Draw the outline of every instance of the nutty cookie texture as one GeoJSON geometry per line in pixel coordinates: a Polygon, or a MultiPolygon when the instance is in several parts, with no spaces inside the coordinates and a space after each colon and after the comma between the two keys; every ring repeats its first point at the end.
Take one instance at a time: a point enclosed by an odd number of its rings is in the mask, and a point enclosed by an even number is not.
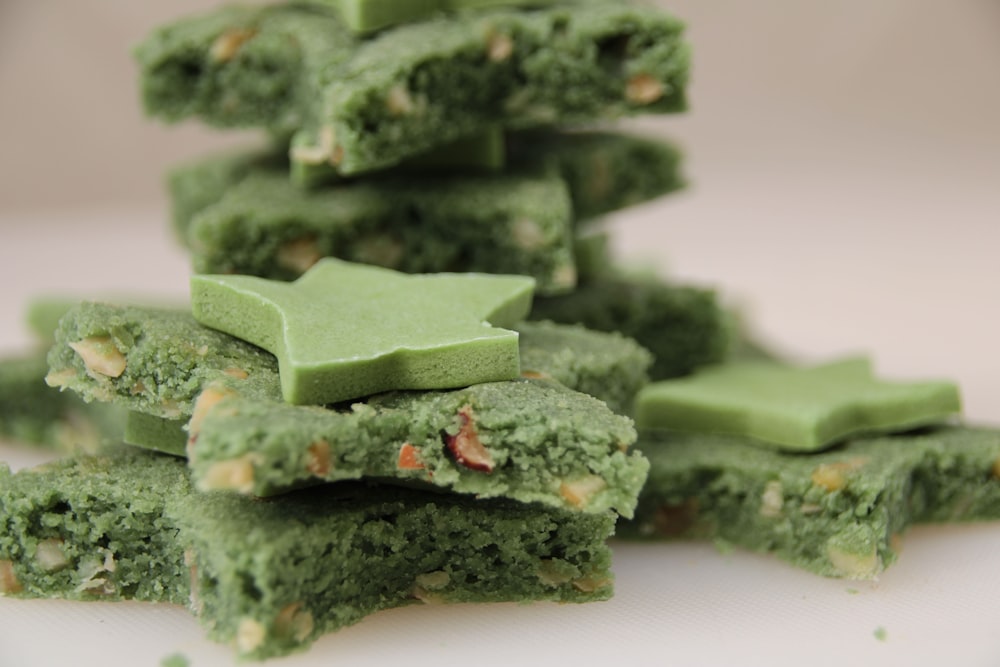
{"type": "Polygon", "coordinates": [[[635,340],[653,354],[653,361],[649,374],[654,381],[688,374],[702,366],[723,361],[731,351],[733,334],[729,316],[723,309],[714,290],[695,286],[674,284],[649,276],[628,276],[608,269],[595,274],[581,272],[581,282],[577,289],[565,294],[539,296],[533,303],[530,319],[581,325],[596,331],[618,332],[635,340]]]}
{"type": "Polygon", "coordinates": [[[820,454],[784,453],[757,446],[747,438],[666,432],[642,437],[639,447],[652,463],[634,520],[619,522],[617,536],[635,539],[718,539],[758,552],[769,552],[799,567],[826,576],[860,580],[874,579],[898,557],[894,538],[915,523],[956,522],[1000,519],[1000,430],[966,427],[937,427],[902,435],[858,438],[820,454]]]}
{"type": "Polygon", "coordinates": [[[139,425],[130,422],[132,443],[190,455],[189,463],[199,487],[265,495],[319,482],[373,476],[485,496],[502,496],[591,514],[613,508],[629,516],[646,475],[647,461],[629,450],[636,436],[630,419],[614,414],[602,401],[559,385],[558,381],[596,388],[622,406],[644,380],[649,354],[624,337],[545,323],[523,323],[521,341],[528,378],[445,391],[393,392],[348,405],[295,407],[282,401],[275,358],[250,344],[200,325],[186,313],[84,303],[63,319],[50,360],[50,379],[89,398],[111,402],[143,414],[139,425]],[[126,364],[118,378],[94,371],[71,344],[94,337],[109,339],[126,364]]]}
{"type": "Polygon", "coordinates": [[[586,602],[607,599],[612,593],[609,550],[604,541],[614,530],[613,514],[581,514],[534,505],[359,484],[328,485],[265,502],[227,494],[204,494],[193,491],[182,460],[132,449],[95,457],[72,458],[14,474],[0,467],[0,594],[18,597],[52,597],[82,600],[135,600],[187,604],[214,640],[232,644],[241,657],[263,659],[302,650],[323,634],[354,623],[379,610],[417,603],[528,601],[586,602]]]}
{"type": "Polygon", "coordinates": [[[288,281],[299,277],[325,256],[411,273],[470,272],[525,275],[536,280],[538,293],[561,293],[576,286],[571,204],[564,180],[552,173],[475,175],[452,179],[397,177],[361,181],[305,192],[296,188],[281,169],[255,169],[220,194],[218,199],[185,222],[183,233],[190,248],[194,269],[200,273],[235,273],[288,281]]]}
{"type": "Polygon", "coordinates": [[[527,275],[536,279],[538,294],[560,294],[576,287],[580,261],[574,248],[574,234],[590,219],[664,195],[683,186],[678,149],[669,143],[621,134],[594,132],[519,132],[508,136],[509,163],[497,172],[448,168],[418,174],[403,167],[365,179],[347,180],[304,191],[288,180],[288,161],[276,152],[243,152],[212,157],[175,168],[169,178],[175,233],[191,252],[196,273],[237,273],[284,280],[295,279],[325,255],[412,273],[463,271],[527,275]]]}
{"type": "Polygon", "coordinates": [[[17,357],[0,359],[0,438],[23,444],[41,446],[65,453],[78,451],[94,453],[110,442],[120,443],[127,413],[116,406],[100,403],[86,403],[74,394],[61,393],[47,386],[45,382],[48,366],[45,352],[36,352],[17,357]]]}
{"type": "Polygon", "coordinates": [[[146,111],[171,122],[194,116],[216,126],[265,127],[280,136],[294,135],[291,154],[294,163],[333,166],[343,176],[389,167],[437,146],[495,127],[523,128],[587,122],[643,113],[665,113],[685,109],[689,56],[681,22],[657,9],[627,5],[616,0],[547,7],[531,11],[504,9],[450,15],[387,30],[370,39],[358,38],[332,11],[308,5],[229,7],[156,30],[137,50],[146,111]]]}

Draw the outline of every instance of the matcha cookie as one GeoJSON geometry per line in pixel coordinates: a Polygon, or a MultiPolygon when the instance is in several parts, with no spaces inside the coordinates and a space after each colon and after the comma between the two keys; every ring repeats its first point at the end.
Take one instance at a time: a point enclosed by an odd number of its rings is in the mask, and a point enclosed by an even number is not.
{"type": "Polygon", "coordinates": [[[729,434],[753,438],[759,445],[794,451],[818,451],[850,436],[906,431],[917,427],[943,423],[960,412],[959,391],[954,384],[946,381],[916,382],[889,382],[875,377],[869,360],[865,358],[848,358],[813,367],[796,366],[770,361],[734,361],[701,369],[691,376],[661,381],[643,388],[636,400],[636,419],[639,430],[669,429],[697,433],[729,434]]]}
{"type": "Polygon", "coordinates": [[[643,113],[673,112],[684,109],[689,52],[681,37],[683,25],[661,11],[608,0],[524,11],[513,9],[453,15],[387,30],[371,39],[358,39],[332,12],[301,5],[226,8],[157,29],[138,49],[144,105],[150,114],[172,122],[195,116],[213,125],[228,127],[263,127],[280,136],[293,135],[291,160],[306,165],[331,164],[342,176],[384,169],[437,146],[496,127],[524,128],[593,121],[643,113]]]}
{"type": "Polygon", "coordinates": [[[108,442],[121,442],[126,416],[126,410],[108,404],[86,403],[73,393],[62,393],[46,385],[45,380],[48,370],[45,352],[39,352],[18,357],[0,359],[0,438],[23,444],[44,446],[65,453],[79,451],[94,453],[108,442]]]}
{"type": "Polygon", "coordinates": [[[412,272],[465,271],[530,275],[536,279],[539,294],[566,292],[576,284],[577,270],[573,247],[573,227],[584,220],[663,195],[680,187],[679,152],[670,144],[611,133],[538,133],[512,135],[509,168],[491,175],[448,171],[420,177],[397,169],[387,174],[303,192],[287,181],[287,162],[278,155],[264,152],[224,155],[174,169],[169,178],[175,231],[191,252],[195,270],[204,273],[237,273],[292,280],[323,256],[330,256],[412,272]]]}
{"type": "Polygon", "coordinates": [[[508,160],[512,169],[543,163],[560,174],[567,186],[571,200],[574,220],[577,225],[657,198],[683,188],[687,184],[682,171],[682,153],[678,147],[666,141],[636,136],[627,133],[586,131],[561,132],[549,131],[512,132],[508,136],[508,160]]]}
{"type": "Polygon", "coordinates": [[[518,334],[508,328],[525,318],[531,306],[535,281],[529,277],[467,273],[410,274],[324,257],[293,283],[240,275],[197,275],[191,278],[192,313],[200,323],[259,346],[277,356],[283,400],[296,405],[321,405],[353,400],[391,390],[446,389],[519,377],[518,334]]]}
{"type": "Polygon", "coordinates": [[[350,625],[378,610],[416,603],[534,601],[582,602],[607,599],[611,594],[610,553],[604,542],[613,531],[614,515],[573,513],[531,505],[357,484],[327,485],[264,502],[225,494],[201,494],[192,490],[182,461],[134,449],[104,456],[70,459],[14,474],[0,467],[0,594],[27,598],[50,597],[84,600],[136,600],[187,604],[214,640],[231,643],[241,657],[263,659],[302,650],[323,634],[350,625]]]}
{"type": "Polygon", "coordinates": [[[631,277],[607,271],[586,278],[578,288],[566,294],[539,297],[535,299],[530,318],[566,323],[578,323],[590,329],[609,332],[616,331],[635,340],[653,354],[654,362],[649,374],[655,380],[684,375],[701,366],[722,361],[730,351],[731,325],[729,317],[720,306],[714,291],[697,287],[668,284],[654,277],[631,277]]]}
{"type": "Polygon", "coordinates": [[[723,540],[754,551],[771,552],[797,566],[822,575],[855,579],[873,579],[897,557],[892,538],[914,523],[1000,519],[1000,430],[949,426],[904,435],[857,439],[822,454],[788,454],[757,447],[747,440],[733,437],[671,433],[643,438],[639,447],[651,462],[651,471],[634,520],[619,523],[618,535],[631,538],[691,538],[723,540]]]}
{"type": "MultiPolygon", "coordinates": [[[[86,398],[109,401],[156,418],[175,420],[174,437],[146,419],[147,430],[135,424],[130,440],[155,447],[181,443],[180,430],[187,423],[186,449],[193,473],[200,487],[266,495],[305,484],[362,477],[384,477],[486,496],[497,495],[591,513],[613,508],[629,516],[646,474],[646,460],[627,451],[635,436],[630,420],[612,413],[603,402],[545,379],[526,379],[437,392],[392,392],[349,405],[292,406],[282,402],[275,358],[251,345],[201,326],[186,313],[84,304],[63,319],[50,360],[50,381],[82,393],[86,398]]],[[[530,375],[596,384],[593,371],[616,371],[605,383],[621,404],[631,385],[642,381],[648,356],[636,345],[619,337],[591,333],[585,352],[575,359],[572,346],[588,339],[588,333],[574,328],[560,346],[554,325],[527,325],[522,346],[531,351],[531,331],[543,332],[539,346],[525,355],[531,365],[530,375]]]]}
{"type": "Polygon", "coordinates": [[[561,2],[566,3],[574,0],[407,0],[403,2],[396,0],[310,0],[315,4],[331,7],[337,11],[344,22],[354,31],[360,33],[368,33],[394,26],[424,20],[444,12],[469,11],[480,9],[509,6],[522,7],[537,7],[561,2]]]}
{"type": "Polygon", "coordinates": [[[298,191],[279,170],[254,171],[191,219],[186,235],[196,273],[238,273],[285,280],[295,279],[323,257],[332,257],[413,273],[462,272],[527,275],[536,279],[539,293],[563,293],[577,284],[572,245],[572,209],[564,181],[555,175],[532,177],[497,176],[425,181],[414,179],[357,182],[310,192],[298,191]]]}

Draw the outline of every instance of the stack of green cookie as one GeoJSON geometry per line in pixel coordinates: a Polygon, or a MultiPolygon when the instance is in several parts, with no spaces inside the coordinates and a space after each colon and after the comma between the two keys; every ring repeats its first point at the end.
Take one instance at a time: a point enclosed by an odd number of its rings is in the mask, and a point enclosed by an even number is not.
{"type": "Polygon", "coordinates": [[[268,147],[200,161],[170,174],[175,230],[193,257],[192,310],[86,303],[65,309],[48,356],[47,384],[126,415],[124,428],[109,426],[102,449],[14,475],[0,469],[0,594],[85,599],[133,599],[187,603],[217,640],[231,642],[243,656],[262,658],[302,649],[320,635],[381,609],[414,602],[604,600],[613,592],[608,545],[618,515],[632,516],[650,464],[632,448],[637,436],[627,413],[653,367],[673,376],[720,356],[727,327],[711,292],[610,278],[598,240],[581,238],[592,219],[679,188],[678,151],[662,142],[579,128],[621,116],[683,110],[688,57],[679,22],[659,11],[613,1],[408,3],[325,1],[227,8],[156,30],[137,51],[144,99],[149,114],[171,121],[194,117],[216,126],[262,128],[268,147]],[[628,314],[653,334],[694,343],[650,352],[620,333],[583,328],[589,309],[622,300],[621,289],[636,293],[628,314]],[[650,321],[634,299],[663,305],[650,321]],[[678,325],[657,333],[656,321],[678,325]]]}
{"type": "Polygon", "coordinates": [[[1000,518],[1000,432],[949,424],[959,410],[957,390],[949,383],[890,384],[876,381],[866,361],[850,359],[811,370],[743,351],[713,291],[630,275],[616,268],[595,225],[599,217],[680,188],[678,151],[666,143],[588,127],[624,116],[684,110],[688,57],[679,22],[657,10],[616,0],[316,0],[227,8],[162,27],[137,49],[148,113],[171,122],[195,117],[213,126],[262,129],[266,146],[177,167],[169,176],[174,230],[193,258],[192,308],[159,308],[101,303],[57,304],[35,312],[38,334],[52,346],[46,357],[0,368],[0,428],[6,437],[48,443],[87,442],[91,452],[15,474],[0,466],[0,595],[162,601],[189,605],[215,639],[232,643],[241,656],[265,658],[303,649],[318,637],[378,610],[415,602],[601,600],[611,596],[609,536],[656,538],[715,538],[774,553],[821,575],[872,579],[895,557],[890,539],[913,521],[1000,518]]]}
{"type": "Polygon", "coordinates": [[[677,149],[661,141],[582,128],[622,116],[684,110],[688,55],[681,24],[657,10],[608,0],[579,2],[453,2],[470,10],[443,14],[428,8],[426,20],[404,23],[401,2],[376,10],[363,3],[311,3],[222,10],[160,29],[138,49],[145,103],[151,114],[171,122],[193,117],[220,127],[264,127],[274,138],[274,148],[204,160],[171,172],[174,230],[191,252],[198,273],[240,273],[291,281],[325,255],[411,272],[468,271],[530,275],[536,279],[538,296],[531,317],[626,333],[654,352],[653,378],[672,377],[723,357],[727,342],[725,321],[712,291],[620,276],[593,250],[594,221],[611,212],[669,193],[682,185],[677,149]],[[399,25],[389,19],[388,7],[400,12],[399,25]]]}

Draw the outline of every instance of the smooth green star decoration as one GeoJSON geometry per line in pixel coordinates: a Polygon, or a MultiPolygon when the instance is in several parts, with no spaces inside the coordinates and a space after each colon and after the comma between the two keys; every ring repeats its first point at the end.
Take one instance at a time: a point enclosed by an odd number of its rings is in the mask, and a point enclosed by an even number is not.
{"type": "Polygon", "coordinates": [[[681,431],[731,434],[750,437],[775,447],[803,451],[820,450],[851,435],[905,430],[942,421],[961,410],[958,388],[951,382],[888,383],[874,378],[869,360],[862,358],[852,358],[812,368],[803,368],[759,361],[724,364],[707,368],[691,376],[648,385],[637,396],[636,421],[639,430],[673,429],[681,431]]]}
{"type": "Polygon", "coordinates": [[[193,315],[199,322],[264,348],[277,356],[284,400],[294,404],[328,404],[398,389],[443,389],[519,377],[518,333],[494,327],[510,326],[525,318],[530,309],[535,280],[526,277],[473,274],[409,275],[386,269],[324,258],[293,284],[247,276],[194,276],[191,281],[193,315]]]}
{"type": "Polygon", "coordinates": [[[515,6],[534,7],[554,4],[569,0],[318,0],[323,4],[330,5],[337,9],[345,23],[356,33],[369,33],[389,27],[427,19],[440,12],[515,6]]]}

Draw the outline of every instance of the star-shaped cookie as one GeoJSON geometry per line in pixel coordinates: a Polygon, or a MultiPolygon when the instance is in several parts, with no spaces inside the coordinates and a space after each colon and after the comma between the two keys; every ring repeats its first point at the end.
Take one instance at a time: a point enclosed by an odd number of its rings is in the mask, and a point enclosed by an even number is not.
{"type": "Polygon", "coordinates": [[[247,276],[194,275],[191,282],[193,314],[198,321],[271,351],[278,358],[283,397],[292,404],[329,404],[396,389],[443,389],[519,377],[518,333],[498,328],[513,325],[528,315],[535,281],[528,277],[475,274],[436,274],[414,275],[327,258],[320,261],[293,284],[247,276]]]}
{"type": "Polygon", "coordinates": [[[355,33],[369,33],[393,26],[427,19],[441,12],[500,7],[521,6],[534,7],[554,4],[555,0],[407,0],[403,3],[399,0],[319,0],[319,4],[330,6],[336,9],[344,21],[355,33]]]}
{"type": "Polygon", "coordinates": [[[655,383],[644,388],[637,397],[636,422],[640,430],[672,429],[681,431],[731,434],[751,437],[763,444],[790,450],[813,451],[822,449],[849,436],[865,433],[901,431],[942,421],[960,411],[959,391],[954,384],[947,382],[890,383],[874,378],[868,359],[851,358],[811,368],[796,367],[769,362],[738,362],[709,367],[692,376],[655,383]]]}

